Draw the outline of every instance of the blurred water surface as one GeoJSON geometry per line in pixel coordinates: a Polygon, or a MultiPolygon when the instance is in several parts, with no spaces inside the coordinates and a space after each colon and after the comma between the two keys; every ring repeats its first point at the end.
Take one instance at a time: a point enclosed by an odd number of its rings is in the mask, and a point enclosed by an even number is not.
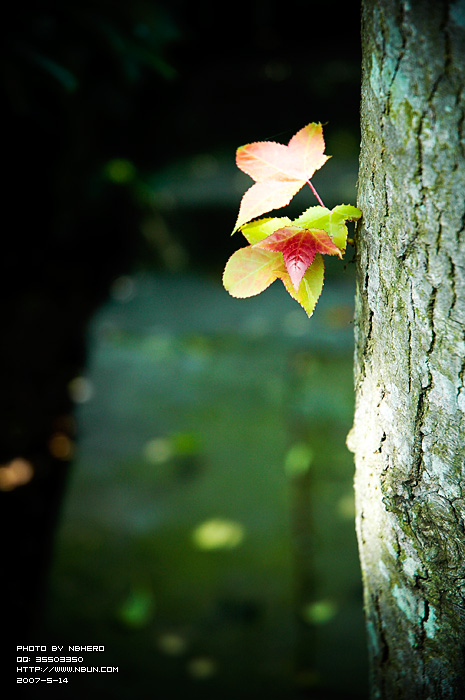
{"type": "Polygon", "coordinates": [[[90,327],[88,371],[73,384],[80,438],[58,538],[51,584],[48,631],[51,643],[105,644],[105,661],[120,668],[113,677],[94,674],[72,679],[68,692],[116,698],[142,697],[274,697],[364,697],[366,667],[360,579],[354,532],[352,487],[353,463],[344,443],[353,412],[352,365],[352,282],[328,283],[310,321],[278,282],[257,298],[241,301],[230,298],[214,277],[141,273],[116,279],[109,301],[97,312],[90,327]]]}

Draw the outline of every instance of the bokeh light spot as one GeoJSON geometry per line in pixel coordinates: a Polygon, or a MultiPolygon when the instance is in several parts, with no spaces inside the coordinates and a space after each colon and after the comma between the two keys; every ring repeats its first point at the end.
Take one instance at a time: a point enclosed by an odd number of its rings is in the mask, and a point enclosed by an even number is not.
{"type": "Polygon", "coordinates": [[[48,445],[50,454],[57,459],[66,460],[70,459],[72,457],[74,450],[74,444],[66,434],[58,432],[53,434],[49,441],[48,445]]]}
{"type": "Polygon", "coordinates": [[[166,437],[160,437],[154,438],[145,443],[143,450],[144,457],[147,462],[151,464],[163,464],[175,457],[185,457],[198,454],[201,448],[201,438],[197,433],[185,432],[178,432],[166,437]]]}
{"type": "Polygon", "coordinates": [[[132,182],[136,176],[136,169],[133,163],[126,159],[119,158],[108,161],[105,167],[105,177],[112,182],[119,184],[124,184],[132,182]]]}
{"type": "Polygon", "coordinates": [[[199,657],[193,659],[188,663],[187,668],[188,672],[193,678],[201,680],[209,678],[214,675],[217,671],[217,666],[216,661],[212,659],[207,657],[199,657]]]}
{"type": "Polygon", "coordinates": [[[337,503],[337,512],[340,517],[349,520],[355,519],[355,502],[354,493],[350,492],[341,497],[337,503]]]}
{"type": "Polygon", "coordinates": [[[114,280],[110,289],[110,293],[113,299],[122,303],[130,301],[135,295],[135,287],[134,280],[130,276],[126,275],[122,275],[114,280]]]}
{"type": "Polygon", "coordinates": [[[174,433],[171,437],[171,442],[174,452],[179,455],[185,455],[183,456],[198,454],[201,447],[201,440],[199,434],[192,432],[181,432],[179,433],[174,433]]]}
{"type": "Polygon", "coordinates": [[[338,611],[337,605],[332,601],[328,599],[323,599],[311,603],[305,606],[302,610],[302,617],[307,623],[317,625],[326,623],[334,618],[338,611]]]}
{"type": "Polygon", "coordinates": [[[295,442],[290,448],[285,456],[284,465],[285,471],[288,477],[297,477],[308,472],[313,460],[313,452],[309,446],[304,442],[295,442]]]}
{"type": "Polygon", "coordinates": [[[93,396],[94,390],[92,382],[88,378],[81,376],[77,376],[70,381],[68,385],[68,390],[71,400],[75,403],[83,404],[90,400],[93,396]]]}
{"type": "Polygon", "coordinates": [[[31,463],[27,460],[21,457],[17,457],[7,464],[0,466],[0,491],[11,491],[20,486],[22,486],[28,483],[32,480],[34,473],[34,469],[31,463]]]}
{"type": "Polygon", "coordinates": [[[187,648],[187,642],[186,638],[179,634],[171,632],[159,635],[157,642],[157,645],[161,652],[171,656],[178,656],[183,654],[187,648]]]}
{"type": "Polygon", "coordinates": [[[240,545],[244,539],[245,533],[244,527],[238,522],[217,518],[203,522],[193,531],[193,540],[196,547],[202,550],[209,550],[232,549],[240,545]]]}
{"type": "Polygon", "coordinates": [[[161,464],[165,463],[171,459],[173,455],[173,450],[169,438],[158,437],[150,440],[144,445],[143,452],[146,461],[151,464],[161,464]]]}
{"type": "Polygon", "coordinates": [[[133,628],[141,628],[147,625],[151,620],[153,616],[155,608],[155,601],[154,596],[151,590],[145,587],[135,587],[130,590],[128,595],[119,608],[117,612],[117,617],[125,626],[133,628]]]}

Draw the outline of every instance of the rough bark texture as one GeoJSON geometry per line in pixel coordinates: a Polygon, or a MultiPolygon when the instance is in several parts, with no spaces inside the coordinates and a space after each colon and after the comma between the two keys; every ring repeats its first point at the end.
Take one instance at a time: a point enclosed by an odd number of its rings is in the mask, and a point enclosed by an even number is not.
{"type": "Polygon", "coordinates": [[[362,144],[358,203],[364,214],[356,239],[357,279],[355,380],[357,401],[354,425],[347,441],[356,458],[357,529],[362,569],[374,698],[432,700],[465,698],[465,174],[465,1],[413,0],[364,0],[362,14],[363,74],[362,97],[362,144]]]}

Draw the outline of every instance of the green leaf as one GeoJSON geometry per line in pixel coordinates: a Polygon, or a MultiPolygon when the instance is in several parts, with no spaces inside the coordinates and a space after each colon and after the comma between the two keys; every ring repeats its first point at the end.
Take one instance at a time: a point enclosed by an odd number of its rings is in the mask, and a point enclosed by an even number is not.
{"type": "Polygon", "coordinates": [[[345,222],[357,220],[361,217],[362,213],[358,208],[350,205],[338,205],[330,212],[330,217],[329,228],[326,229],[336,245],[343,251],[345,251],[348,233],[347,227],[345,222]]]}
{"type": "Polygon", "coordinates": [[[339,216],[344,219],[351,221],[358,220],[362,214],[361,210],[354,206],[350,205],[341,204],[334,207],[331,213],[335,216],[339,216]]]}
{"type": "Polygon", "coordinates": [[[280,270],[285,270],[282,253],[266,250],[251,245],[235,252],[227,262],[223,275],[223,284],[226,290],[233,296],[239,298],[245,298],[259,294],[267,288],[277,277],[280,270]]]}
{"type": "Polygon", "coordinates": [[[359,219],[361,215],[361,211],[354,206],[342,204],[335,207],[331,211],[323,207],[311,207],[293,221],[293,225],[311,228],[319,228],[325,230],[330,236],[337,247],[343,252],[345,251],[348,232],[346,224],[347,220],[351,221],[359,219]]]}
{"type": "Polygon", "coordinates": [[[289,275],[286,271],[280,273],[279,276],[290,295],[301,305],[310,318],[312,314],[322,290],[324,279],[324,266],[322,254],[316,254],[315,258],[311,266],[308,268],[301,281],[297,291],[295,290],[289,275]]]}
{"type": "Polygon", "coordinates": [[[298,226],[304,228],[318,228],[326,230],[326,226],[328,225],[329,221],[330,210],[325,207],[317,206],[311,206],[296,219],[292,222],[294,226],[298,226]]]}
{"type": "Polygon", "coordinates": [[[292,224],[291,220],[287,217],[283,217],[279,218],[263,218],[253,222],[244,225],[241,230],[246,239],[250,244],[254,244],[262,240],[272,234],[278,229],[292,224]]]}

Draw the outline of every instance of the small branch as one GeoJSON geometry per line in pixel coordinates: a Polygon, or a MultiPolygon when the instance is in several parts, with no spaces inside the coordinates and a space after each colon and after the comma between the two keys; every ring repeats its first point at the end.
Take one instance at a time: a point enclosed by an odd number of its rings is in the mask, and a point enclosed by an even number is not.
{"type": "Polygon", "coordinates": [[[312,183],[311,184],[311,180],[307,180],[306,182],[310,187],[313,193],[317,199],[319,203],[322,207],[326,207],[325,206],[323,202],[312,183]]]}

